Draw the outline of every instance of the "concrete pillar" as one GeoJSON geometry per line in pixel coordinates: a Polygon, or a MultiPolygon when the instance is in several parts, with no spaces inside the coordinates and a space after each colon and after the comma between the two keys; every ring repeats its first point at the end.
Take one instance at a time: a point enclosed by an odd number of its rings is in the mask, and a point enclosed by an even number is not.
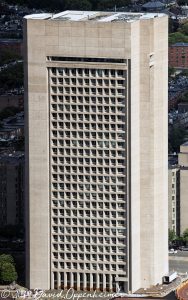
{"type": "Polygon", "coordinates": [[[77,273],[77,291],[80,291],[80,275],[81,274],[77,273]]]}
{"type": "Polygon", "coordinates": [[[90,277],[90,290],[93,290],[93,274],[91,272],[90,277]]]}
{"type": "Polygon", "coordinates": [[[60,272],[57,272],[57,288],[60,289],[61,281],[60,272]]]}
{"type": "Polygon", "coordinates": [[[64,289],[67,289],[67,273],[65,271],[64,276],[64,289]]]}
{"type": "Polygon", "coordinates": [[[110,280],[109,278],[109,284],[110,286],[109,287],[111,292],[113,289],[113,281],[112,283],[113,278],[111,274],[109,276],[110,280]]]}
{"type": "Polygon", "coordinates": [[[54,272],[52,272],[51,281],[51,289],[54,289],[54,272]]]}
{"type": "Polygon", "coordinates": [[[103,290],[106,291],[106,276],[107,275],[103,274],[103,290]]]}
{"type": "Polygon", "coordinates": [[[72,271],[70,274],[70,287],[73,288],[74,288],[74,277],[72,271]]]}
{"type": "Polygon", "coordinates": [[[86,279],[86,275],[87,274],[83,273],[83,290],[87,290],[87,284],[86,279]]]}
{"type": "Polygon", "coordinates": [[[100,286],[99,281],[99,274],[97,272],[96,277],[96,290],[99,290],[100,286]]]}

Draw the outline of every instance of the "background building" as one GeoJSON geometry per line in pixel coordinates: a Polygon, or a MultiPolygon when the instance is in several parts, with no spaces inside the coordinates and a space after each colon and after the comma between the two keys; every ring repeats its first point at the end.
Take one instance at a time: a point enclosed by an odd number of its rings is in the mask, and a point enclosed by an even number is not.
{"type": "Polygon", "coordinates": [[[78,290],[117,290],[132,291],[161,282],[163,276],[168,270],[168,253],[167,136],[167,55],[168,47],[167,16],[158,14],[142,14],[126,13],[67,11],[56,15],[49,14],[33,15],[25,17],[25,49],[26,167],[27,231],[27,285],[31,288],[66,288],[73,287],[78,290]]]}
{"type": "Polygon", "coordinates": [[[0,216],[0,227],[8,225],[17,225],[24,224],[24,187],[23,189],[24,183],[24,154],[20,152],[16,152],[11,154],[1,154],[0,159],[0,209],[1,213],[0,216]]]}
{"type": "Polygon", "coordinates": [[[188,218],[187,220],[188,208],[187,198],[188,192],[188,141],[180,146],[180,152],[178,155],[178,163],[175,158],[170,160],[169,161],[168,179],[169,181],[168,185],[169,209],[169,229],[174,230],[177,236],[183,235],[184,230],[188,228],[188,218]]]}
{"type": "Polygon", "coordinates": [[[179,68],[188,68],[188,43],[175,43],[177,44],[170,45],[169,48],[169,65],[170,67],[179,68]]]}
{"type": "Polygon", "coordinates": [[[23,44],[22,40],[18,39],[1,39],[0,37],[0,56],[3,50],[3,54],[5,50],[16,53],[17,55],[22,56],[23,52],[22,47],[23,49],[23,47],[22,43],[23,44]]]}
{"type": "Polygon", "coordinates": [[[169,224],[169,229],[173,230],[178,237],[180,234],[180,169],[178,165],[169,165],[168,174],[168,178],[169,182],[168,184],[169,190],[168,188],[169,208],[169,218],[168,216],[169,224]]]}
{"type": "Polygon", "coordinates": [[[180,146],[180,152],[178,156],[178,163],[180,167],[180,232],[181,234],[185,231],[184,230],[188,228],[188,217],[187,219],[188,211],[188,166],[188,142],[187,142],[180,146]]]}

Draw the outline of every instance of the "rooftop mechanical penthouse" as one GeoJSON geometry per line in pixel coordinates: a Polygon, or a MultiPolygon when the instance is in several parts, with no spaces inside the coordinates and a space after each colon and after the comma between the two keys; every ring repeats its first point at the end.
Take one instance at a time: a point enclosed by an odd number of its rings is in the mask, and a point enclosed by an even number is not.
{"type": "Polygon", "coordinates": [[[26,16],[24,21],[25,69],[26,151],[27,244],[27,284],[29,288],[54,289],[60,288],[64,289],[114,291],[119,290],[127,292],[159,283],[168,270],[168,204],[167,191],[168,187],[167,150],[167,59],[168,46],[167,29],[168,17],[162,14],[144,14],[101,12],[66,11],[59,14],[43,14],[26,16]]]}

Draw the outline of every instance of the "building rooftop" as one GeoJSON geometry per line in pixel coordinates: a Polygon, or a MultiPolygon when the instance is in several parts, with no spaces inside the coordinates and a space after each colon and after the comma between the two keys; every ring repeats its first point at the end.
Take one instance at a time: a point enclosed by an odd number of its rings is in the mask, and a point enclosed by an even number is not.
{"type": "Polygon", "coordinates": [[[185,142],[185,143],[180,146],[184,146],[188,147],[188,141],[185,142]]]}
{"type": "Polygon", "coordinates": [[[148,2],[141,7],[145,8],[152,9],[164,8],[165,6],[165,4],[159,1],[151,1],[149,2],[148,2]]]}
{"type": "Polygon", "coordinates": [[[22,151],[14,151],[10,153],[8,152],[6,152],[0,155],[0,164],[3,163],[7,162],[12,163],[14,164],[15,162],[24,161],[24,152],[22,151]]]}
{"type": "Polygon", "coordinates": [[[170,46],[184,47],[188,47],[188,43],[178,42],[180,43],[176,43],[170,46]]]}
{"type": "Polygon", "coordinates": [[[162,17],[166,14],[152,13],[141,13],[119,12],[110,12],[78,11],[66,11],[56,14],[45,13],[28,15],[24,17],[25,19],[44,20],[49,20],[47,19],[62,21],[88,21],[107,22],[131,22],[136,21],[142,19],[150,19],[158,17],[162,17]]]}

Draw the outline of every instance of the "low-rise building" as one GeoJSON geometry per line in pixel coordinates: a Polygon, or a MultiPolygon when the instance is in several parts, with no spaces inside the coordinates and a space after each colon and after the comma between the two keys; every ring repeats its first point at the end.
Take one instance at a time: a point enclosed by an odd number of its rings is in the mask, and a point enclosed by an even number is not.
{"type": "Polygon", "coordinates": [[[188,68],[188,43],[175,43],[177,44],[170,45],[169,48],[169,66],[171,67],[183,69],[188,68]]]}

